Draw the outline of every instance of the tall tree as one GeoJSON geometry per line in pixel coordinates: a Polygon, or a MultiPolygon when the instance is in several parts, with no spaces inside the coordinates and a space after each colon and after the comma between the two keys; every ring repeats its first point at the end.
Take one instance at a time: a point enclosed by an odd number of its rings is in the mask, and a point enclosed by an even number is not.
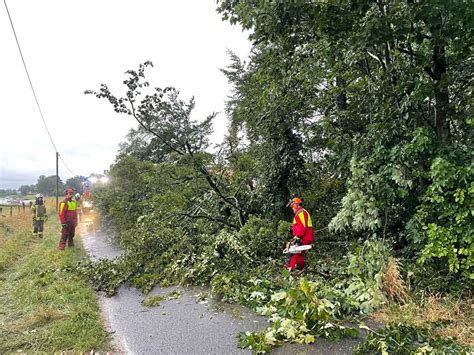
{"type": "MultiPolygon", "coordinates": [[[[469,103],[473,81],[472,40],[474,9],[469,3],[452,0],[396,0],[309,2],[303,1],[281,2],[219,0],[218,8],[224,18],[250,29],[255,53],[248,70],[240,74],[239,78],[262,78],[253,92],[255,100],[245,90],[245,83],[236,96],[246,109],[262,112],[276,104],[289,120],[293,111],[301,122],[312,116],[309,144],[304,149],[315,149],[315,154],[328,162],[329,172],[345,180],[347,190],[338,213],[331,225],[336,230],[353,230],[365,235],[375,233],[381,237],[393,237],[400,248],[412,244],[421,248],[423,260],[436,258],[448,263],[452,271],[470,270],[474,258],[472,246],[465,234],[473,222],[464,198],[460,200],[458,188],[471,197],[470,183],[472,179],[472,122],[469,103]],[[439,166],[450,167],[452,172],[464,177],[457,186],[448,184],[439,171],[439,166]],[[266,100],[264,94],[276,87],[288,87],[276,101],[266,100]],[[463,201],[456,214],[449,214],[442,205],[447,201],[463,201]],[[302,93],[305,98],[294,111],[294,98],[302,93]],[[438,204],[433,215],[424,212],[430,203],[438,204]],[[264,78],[253,73],[269,73],[264,78]],[[435,198],[437,188],[442,188],[435,198]]],[[[272,121],[274,132],[285,128],[282,122],[272,121]]],[[[291,125],[298,135],[304,136],[298,125],[291,125]]],[[[248,115],[251,121],[269,117],[248,115]]]]}
{"type": "MultiPolygon", "coordinates": [[[[125,97],[118,97],[112,94],[106,84],[102,84],[98,92],[89,90],[84,93],[92,94],[99,98],[108,100],[113,106],[115,111],[132,116],[139,124],[139,129],[129,134],[130,142],[123,146],[123,154],[130,153],[136,156],[155,162],[187,160],[192,164],[196,172],[207,182],[213,197],[225,205],[234,212],[239,226],[245,225],[246,214],[235,194],[227,190],[227,186],[221,183],[219,177],[208,167],[213,164],[212,157],[204,151],[209,145],[209,136],[212,131],[212,120],[215,116],[215,112],[199,122],[191,118],[191,113],[195,106],[194,97],[187,102],[180,99],[178,90],[171,87],[162,88],[156,87],[149,93],[143,93],[149,85],[145,78],[145,69],[153,64],[150,61],[139,66],[138,71],[129,70],[125,73],[129,76],[124,82],[126,89],[125,97]]],[[[188,217],[201,218],[202,214],[189,213],[188,217]]],[[[222,223],[235,227],[235,223],[223,219],[222,223]]]]}
{"type": "Polygon", "coordinates": [[[84,180],[82,176],[75,176],[68,179],[67,179],[65,184],[67,187],[71,187],[77,191],[79,192],[82,190],[82,186],[83,180],[84,180]]]}
{"type": "MultiPolygon", "coordinates": [[[[52,196],[56,195],[56,176],[54,175],[46,177],[45,175],[41,175],[40,177],[39,175],[38,181],[36,185],[37,192],[42,194],[46,196],[52,196]]],[[[59,181],[59,188],[60,192],[64,190],[64,185],[61,180],[60,178],[59,181]]]]}
{"type": "Polygon", "coordinates": [[[252,64],[247,69],[234,54],[230,53],[231,63],[228,68],[222,70],[234,87],[234,93],[227,103],[227,108],[231,121],[231,126],[244,131],[245,136],[256,159],[256,165],[259,191],[263,209],[266,214],[280,219],[288,218],[288,210],[285,205],[292,194],[300,192],[306,182],[307,167],[304,162],[308,156],[304,153],[302,132],[306,123],[304,119],[305,114],[304,93],[293,90],[286,79],[284,74],[293,66],[290,62],[278,58],[267,51],[262,50],[256,52],[252,57],[252,64]]]}
{"type": "Polygon", "coordinates": [[[20,194],[24,196],[28,194],[35,193],[36,191],[36,185],[23,185],[17,190],[21,193],[20,194]]]}

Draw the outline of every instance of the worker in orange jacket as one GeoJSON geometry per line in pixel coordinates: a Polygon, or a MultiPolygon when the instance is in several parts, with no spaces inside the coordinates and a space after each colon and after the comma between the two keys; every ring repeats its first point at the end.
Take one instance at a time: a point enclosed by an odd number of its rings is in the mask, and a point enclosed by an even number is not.
{"type": "Polygon", "coordinates": [[[60,221],[62,228],[61,232],[61,236],[58,247],[59,250],[64,250],[67,241],[68,247],[74,247],[74,243],[75,229],[78,223],[76,202],[73,197],[75,191],[71,188],[69,188],[64,191],[65,199],[59,203],[59,215],[60,221]]]}
{"type": "MultiPolygon", "coordinates": [[[[293,235],[296,240],[295,244],[302,245],[309,245],[313,243],[314,239],[314,234],[311,217],[309,213],[302,207],[302,201],[299,197],[294,197],[288,204],[289,207],[291,207],[294,213],[292,228],[293,235]]],[[[300,253],[292,254],[291,258],[289,262],[286,266],[291,272],[296,266],[301,269],[303,269],[304,265],[305,250],[300,253]]]]}

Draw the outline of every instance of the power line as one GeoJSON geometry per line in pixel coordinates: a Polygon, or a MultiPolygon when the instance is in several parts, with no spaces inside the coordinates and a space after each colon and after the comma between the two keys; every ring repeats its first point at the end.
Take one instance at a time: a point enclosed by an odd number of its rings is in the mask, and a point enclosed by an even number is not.
{"type": "Polygon", "coordinates": [[[61,155],[60,153],[59,156],[59,157],[61,161],[66,168],[72,175],[73,177],[77,175],[75,174],[74,173],[68,166],[65,162],[62,156],[61,155]]]}
{"type": "Polygon", "coordinates": [[[16,33],[11,16],[10,15],[6,1],[7,0],[4,0],[5,7],[9,18],[14,35],[20,54],[23,64],[25,70],[29,81],[30,86],[32,90],[34,97],[36,103],[42,120],[50,140],[56,152],[58,151],[58,150],[53,140],[45,120],[38,100],[31,80],[20,46],[16,33]]]}
{"type": "Polygon", "coordinates": [[[59,155],[58,150],[53,140],[49,130],[45,119],[43,114],[34,88],[24,59],[20,45],[14,26],[12,19],[10,15],[6,0],[4,0],[4,3],[9,19],[20,54],[27,77],[38,109],[43,123],[51,143],[56,152],[61,160],[61,161],[68,171],[74,176],[76,176],[68,166],[61,155],[59,155]]]}

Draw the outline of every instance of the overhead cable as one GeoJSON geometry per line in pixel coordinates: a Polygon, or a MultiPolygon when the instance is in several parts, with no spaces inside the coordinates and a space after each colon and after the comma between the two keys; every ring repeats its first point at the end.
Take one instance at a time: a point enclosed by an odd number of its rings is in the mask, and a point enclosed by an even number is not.
{"type": "MultiPolygon", "coordinates": [[[[51,143],[56,153],[58,151],[50,132],[43,114],[31,79],[26,64],[20,45],[14,26],[6,1],[4,0],[4,4],[9,18],[10,22],[19,51],[25,71],[32,91],[35,101],[45,128],[51,143]]],[[[62,156],[58,154],[63,164],[70,173],[74,176],[76,176],[68,166],[65,162],[62,156]]]]}
{"type": "Polygon", "coordinates": [[[59,156],[59,157],[61,161],[66,168],[72,175],[73,177],[77,175],[75,174],[74,173],[68,166],[65,162],[62,156],[61,155],[60,153],[59,156]]]}
{"type": "Polygon", "coordinates": [[[9,18],[14,35],[20,54],[23,64],[25,70],[28,78],[29,83],[33,93],[34,97],[36,103],[42,120],[50,140],[56,152],[58,151],[58,150],[53,140],[45,120],[35,91],[26,65],[16,33],[13,23],[12,19],[10,15],[6,1],[7,0],[4,0],[5,7],[9,18]]]}

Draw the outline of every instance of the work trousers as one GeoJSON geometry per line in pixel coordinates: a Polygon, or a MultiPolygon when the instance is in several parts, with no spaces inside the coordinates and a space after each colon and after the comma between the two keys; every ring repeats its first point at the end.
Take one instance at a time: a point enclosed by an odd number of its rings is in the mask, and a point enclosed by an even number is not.
{"type": "Polygon", "coordinates": [[[44,224],[44,220],[35,220],[37,219],[33,220],[33,234],[36,236],[42,237],[43,235],[44,224]]]}
{"type": "Polygon", "coordinates": [[[288,265],[288,269],[291,271],[295,269],[295,268],[297,265],[299,269],[303,269],[304,267],[305,251],[300,252],[302,253],[296,253],[291,255],[291,258],[288,265]]]}
{"type": "MultiPolygon", "coordinates": [[[[296,253],[291,255],[291,258],[287,267],[290,271],[294,270],[296,266],[300,269],[303,269],[304,267],[305,253],[307,252],[303,251],[300,253],[296,253]]],[[[312,243],[304,238],[301,241],[301,245],[309,245],[312,243]]]]}
{"type": "Polygon", "coordinates": [[[76,222],[72,221],[67,221],[65,226],[62,227],[61,234],[61,239],[60,244],[64,245],[67,240],[68,246],[74,246],[74,242],[73,241],[75,234],[75,232],[76,222]]]}

